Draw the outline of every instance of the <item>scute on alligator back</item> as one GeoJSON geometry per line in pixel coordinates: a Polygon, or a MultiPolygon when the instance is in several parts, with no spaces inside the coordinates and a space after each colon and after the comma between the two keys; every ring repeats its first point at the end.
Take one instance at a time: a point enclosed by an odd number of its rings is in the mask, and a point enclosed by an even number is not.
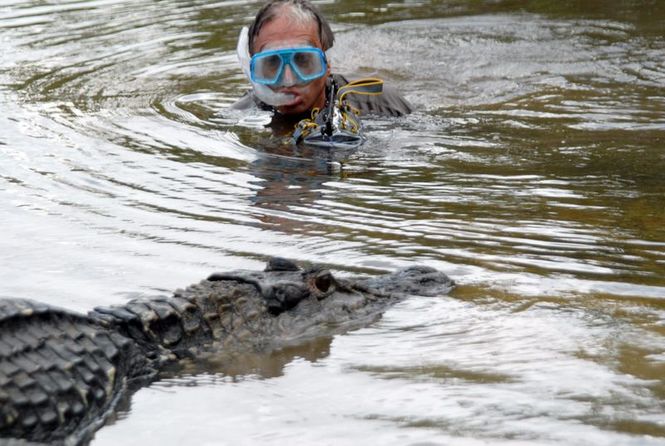
{"type": "Polygon", "coordinates": [[[131,364],[126,359],[132,356],[132,342],[114,332],[104,329],[86,317],[31,301],[17,300],[3,300],[0,311],[0,431],[3,437],[14,437],[46,442],[56,438],[63,438],[81,426],[91,426],[113,407],[127,376],[131,374],[130,367],[141,367],[139,363],[131,364]]]}

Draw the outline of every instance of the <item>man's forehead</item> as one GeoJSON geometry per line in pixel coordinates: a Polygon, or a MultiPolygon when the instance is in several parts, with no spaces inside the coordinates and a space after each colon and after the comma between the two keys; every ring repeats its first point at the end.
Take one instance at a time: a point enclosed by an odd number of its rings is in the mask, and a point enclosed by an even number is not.
{"type": "Polygon", "coordinates": [[[287,16],[280,16],[264,24],[261,28],[254,42],[254,47],[257,52],[269,49],[292,47],[314,47],[321,48],[321,44],[318,32],[318,25],[314,22],[306,23],[298,22],[287,16]]]}
{"type": "Polygon", "coordinates": [[[292,48],[309,48],[318,47],[316,42],[308,41],[303,41],[299,39],[289,39],[283,40],[273,41],[269,42],[259,49],[259,51],[292,48]]]}

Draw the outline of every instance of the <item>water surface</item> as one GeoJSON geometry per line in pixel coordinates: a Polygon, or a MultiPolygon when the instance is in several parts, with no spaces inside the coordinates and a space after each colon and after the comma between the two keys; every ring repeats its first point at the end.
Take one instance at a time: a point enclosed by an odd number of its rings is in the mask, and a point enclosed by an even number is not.
{"type": "Polygon", "coordinates": [[[404,119],[365,119],[368,142],[337,169],[330,169],[324,156],[278,146],[263,124],[268,116],[242,116],[226,108],[248,88],[234,56],[237,34],[260,6],[256,1],[64,1],[13,1],[0,5],[0,296],[30,298],[77,310],[160,294],[197,281],[216,269],[259,268],[271,254],[325,264],[340,274],[381,272],[417,262],[437,267],[455,279],[459,286],[449,297],[409,299],[390,309],[381,321],[365,329],[268,356],[247,358],[234,365],[210,363],[170,376],[137,393],[112,424],[99,431],[92,444],[359,444],[534,444],[665,445],[665,148],[665,8],[658,1],[332,1],[319,4],[337,33],[331,61],[334,70],[353,76],[378,75],[401,90],[418,110],[404,119]]]}

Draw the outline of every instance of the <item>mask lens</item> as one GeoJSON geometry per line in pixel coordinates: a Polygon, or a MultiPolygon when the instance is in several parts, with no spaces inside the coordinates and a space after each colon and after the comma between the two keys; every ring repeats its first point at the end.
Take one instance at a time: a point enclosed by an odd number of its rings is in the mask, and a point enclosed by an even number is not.
{"type": "Polygon", "coordinates": [[[320,77],[325,71],[323,59],[318,52],[310,51],[301,51],[294,53],[292,62],[299,73],[305,80],[320,77]]]}
{"type": "Polygon", "coordinates": [[[282,60],[280,56],[275,54],[263,56],[259,55],[254,60],[253,72],[255,79],[261,82],[272,83],[276,82],[281,73],[282,67],[282,60]]]}

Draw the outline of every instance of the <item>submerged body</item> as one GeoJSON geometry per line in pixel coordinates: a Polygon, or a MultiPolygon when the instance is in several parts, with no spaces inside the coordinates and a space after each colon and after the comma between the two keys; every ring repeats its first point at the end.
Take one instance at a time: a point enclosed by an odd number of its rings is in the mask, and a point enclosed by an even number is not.
{"type": "Polygon", "coordinates": [[[236,271],[214,274],[200,283],[174,293],[172,297],[133,300],[124,305],[97,309],[82,315],[27,300],[0,300],[0,440],[14,439],[15,443],[79,444],[87,442],[117,406],[118,401],[140,385],[150,382],[162,367],[179,359],[217,352],[270,352],[313,338],[363,326],[376,319],[389,304],[406,295],[413,294],[434,296],[447,293],[454,284],[446,275],[428,267],[413,267],[385,276],[367,279],[337,279],[327,270],[315,267],[304,270],[284,259],[272,259],[264,271],[236,271]]]}

